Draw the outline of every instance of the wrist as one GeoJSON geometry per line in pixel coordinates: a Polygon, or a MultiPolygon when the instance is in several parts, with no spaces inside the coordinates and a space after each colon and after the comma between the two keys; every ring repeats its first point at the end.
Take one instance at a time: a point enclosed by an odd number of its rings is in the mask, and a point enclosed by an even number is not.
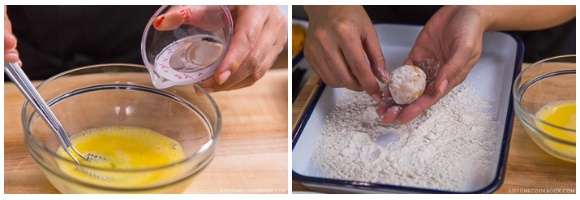
{"type": "Polygon", "coordinates": [[[494,9],[488,6],[462,6],[458,9],[464,9],[464,10],[472,13],[478,17],[480,22],[479,24],[482,31],[490,31],[495,30],[496,23],[497,19],[497,15],[495,14],[494,13],[494,9]]]}

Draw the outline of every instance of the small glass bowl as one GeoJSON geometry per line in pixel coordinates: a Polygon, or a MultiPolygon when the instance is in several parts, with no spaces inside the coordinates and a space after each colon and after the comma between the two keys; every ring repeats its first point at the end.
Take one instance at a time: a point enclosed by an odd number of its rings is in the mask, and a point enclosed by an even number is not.
{"type": "Polygon", "coordinates": [[[55,153],[60,145],[58,139],[29,103],[25,101],[22,114],[22,123],[24,128],[26,146],[31,156],[40,167],[52,185],[62,193],[180,193],[184,191],[195,176],[210,163],[214,155],[221,128],[221,118],[219,109],[213,99],[206,92],[201,96],[196,95],[193,87],[203,91],[199,86],[186,85],[160,90],[153,87],[148,71],[144,66],[128,64],[103,64],[84,67],[64,72],[45,81],[36,88],[64,127],[69,137],[88,129],[113,126],[130,126],[150,129],[179,142],[185,155],[184,159],[166,165],[153,168],[127,169],[110,169],[81,165],[85,169],[98,174],[104,174],[122,177],[134,177],[154,173],[172,172],[175,176],[143,185],[134,185],[112,184],[101,181],[91,181],[74,177],[61,170],[62,164],[75,165],[69,158],[60,156],[55,153]]]}
{"type": "Polygon", "coordinates": [[[556,125],[545,121],[535,114],[547,105],[557,102],[566,101],[575,101],[576,73],[576,66],[575,55],[564,55],[541,60],[529,66],[519,74],[514,83],[512,92],[514,101],[516,115],[524,126],[528,134],[538,146],[546,152],[555,157],[566,161],[575,163],[576,147],[575,143],[576,139],[576,130],[556,125]]]}

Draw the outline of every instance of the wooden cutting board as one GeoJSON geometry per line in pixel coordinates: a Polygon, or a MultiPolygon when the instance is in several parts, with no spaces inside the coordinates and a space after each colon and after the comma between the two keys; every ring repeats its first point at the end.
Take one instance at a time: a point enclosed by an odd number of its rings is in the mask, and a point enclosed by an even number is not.
{"type": "MultiPolygon", "coordinates": [[[[215,158],[203,172],[198,175],[184,193],[288,193],[288,68],[283,66],[268,71],[265,76],[251,87],[225,92],[219,92],[211,94],[219,106],[222,116],[223,123],[221,136],[215,158]]],[[[20,116],[24,98],[13,83],[8,82],[4,84],[4,190],[6,194],[21,193],[59,193],[43,175],[39,167],[29,155],[24,144],[24,136],[20,116]]],[[[286,66],[288,63],[280,63],[286,66]]]]}

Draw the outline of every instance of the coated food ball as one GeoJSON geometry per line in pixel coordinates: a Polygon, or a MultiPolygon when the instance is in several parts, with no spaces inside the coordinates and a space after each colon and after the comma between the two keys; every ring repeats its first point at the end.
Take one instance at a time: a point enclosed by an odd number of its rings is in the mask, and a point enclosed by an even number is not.
{"type": "Polygon", "coordinates": [[[393,71],[390,81],[389,88],[392,97],[396,103],[402,105],[409,104],[413,102],[422,95],[424,91],[426,83],[426,75],[421,69],[416,66],[412,65],[404,65],[399,67],[393,71]]]}

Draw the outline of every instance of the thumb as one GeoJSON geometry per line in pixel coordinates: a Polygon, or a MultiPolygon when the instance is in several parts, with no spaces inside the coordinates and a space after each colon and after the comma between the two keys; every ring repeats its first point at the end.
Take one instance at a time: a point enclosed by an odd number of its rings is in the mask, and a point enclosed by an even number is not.
{"type": "Polygon", "coordinates": [[[469,71],[468,66],[470,64],[470,60],[467,56],[460,52],[452,52],[452,56],[442,65],[438,71],[434,81],[433,82],[434,86],[434,90],[437,94],[441,95],[446,93],[446,91],[462,82],[466,78],[469,71]]]}
{"type": "Polygon", "coordinates": [[[240,31],[240,33],[234,33],[232,41],[222,62],[215,71],[215,81],[220,85],[227,81],[230,76],[238,70],[242,63],[249,54],[251,49],[251,45],[249,41],[245,39],[246,37],[243,32],[240,31]]]}
{"type": "MultiPolygon", "coordinates": [[[[246,7],[246,9],[239,8],[235,8],[234,12],[235,12],[237,16],[234,32],[232,36],[231,42],[223,61],[222,62],[215,71],[215,80],[220,85],[227,81],[230,76],[235,73],[244,62],[256,44],[267,18],[258,16],[262,13],[255,10],[255,7],[246,7]]],[[[253,65],[254,60],[249,59],[247,65],[253,65]]]]}

